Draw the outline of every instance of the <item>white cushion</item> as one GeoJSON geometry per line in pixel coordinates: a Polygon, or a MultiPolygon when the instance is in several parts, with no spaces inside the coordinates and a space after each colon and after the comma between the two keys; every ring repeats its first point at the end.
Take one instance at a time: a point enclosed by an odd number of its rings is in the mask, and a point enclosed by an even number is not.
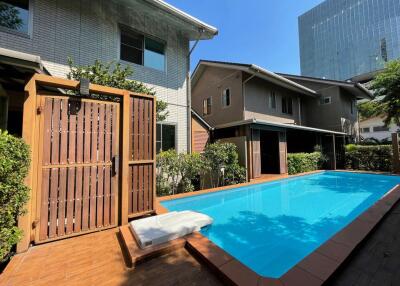
{"type": "Polygon", "coordinates": [[[184,236],[193,232],[194,231],[198,231],[202,228],[212,223],[213,219],[207,215],[192,211],[182,211],[178,212],[174,211],[166,214],[154,216],[129,222],[140,248],[145,248],[150,246],[160,244],[184,236]]]}

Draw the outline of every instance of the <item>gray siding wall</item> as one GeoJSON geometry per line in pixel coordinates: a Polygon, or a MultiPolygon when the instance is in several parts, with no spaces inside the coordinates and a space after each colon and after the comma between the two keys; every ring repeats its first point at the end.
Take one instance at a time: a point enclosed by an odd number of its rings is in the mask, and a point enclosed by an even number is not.
{"type": "Polygon", "coordinates": [[[305,102],[306,122],[308,126],[342,132],[342,118],[349,120],[353,128],[355,128],[357,121],[357,113],[355,109],[352,115],[351,110],[351,106],[353,98],[355,97],[338,87],[331,87],[318,91],[323,96],[327,96],[331,97],[331,104],[320,104],[319,99],[310,99],[305,102]]]}
{"type": "Polygon", "coordinates": [[[168,102],[169,116],[166,121],[177,124],[177,149],[182,152],[187,150],[187,88],[186,77],[189,42],[180,32],[166,24],[158,18],[151,17],[132,7],[128,8],[116,1],[64,0],[31,0],[32,20],[31,35],[26,37],[0,31],[0,47],[41,56],[45,66],[53,76],[65,77],[68,70],[66,65],[68,56],[72,58],[76,64],[83,65],[91,64],[97,59],[104,61],[118,61],[120,36],[119,25],[123,24],[145,34],[159,38],[166,42],[166,71],[164,72],[125,62],[133,67],[134,71],[133,79],[139,80],[154,88],[157,98],[168,102]]]}
{"type": "Polygon", "coordinates": [[[206,67],[202,75],[196,84],[192,89],[192,108],[206,120],[212,127],[220,124],[230,123],[236,121],[243,120],[243,107],[242,84],[242,73],[239,71],[214,67],[206,67]],[[222,94],[224,89],[229,88],[231,93],[231,105],[228,107],[222,107],[222,94]],[[209,97],[212,97],[212,103],[211,114],[203,116],[203,100],[209,97]]]}
{"type": "Polygon", "coordinates": [[[281,123],[300,124],[299,107],[299,97],[303,96],[289,90],[285,89],[261,79],[257,78],[253,78],[245,84],[244,91],[245,89],[245,119],[251,119],[255,118],[257,119],[277,122],[281,123]],[[291,115],[282,113],[282,97],[287,96],[292,98],[292,102],[293,114],[291,115]],[[274,109],[270,108],[268,104],[268,98],[272,90],[276,95],[276,108],[274,109]]]}

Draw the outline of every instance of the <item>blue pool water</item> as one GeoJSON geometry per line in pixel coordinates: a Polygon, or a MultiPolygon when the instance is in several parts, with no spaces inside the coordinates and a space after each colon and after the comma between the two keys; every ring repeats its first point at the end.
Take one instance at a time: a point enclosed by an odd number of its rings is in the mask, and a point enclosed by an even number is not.
{"type": "Polygon", "coordinates": [[[203,234],[220,247],[260,275],[267,277],[278,278],[340,230],[371,206],[395,185],[400,183],[400,177],[392,176],[329,171],[321,173],[243,187],[235,188],[230,190],[162,202],[163,206],[172,211],[192,210],[204,213],[212,217],[214,221],[211,227],[201,230],[203,234]]]}

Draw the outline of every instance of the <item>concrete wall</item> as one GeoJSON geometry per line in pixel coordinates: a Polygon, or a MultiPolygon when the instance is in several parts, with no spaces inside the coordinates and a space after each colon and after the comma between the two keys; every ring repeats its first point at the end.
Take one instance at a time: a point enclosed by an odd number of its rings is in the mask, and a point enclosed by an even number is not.
{"type": "Polygon", "coordinates": [[[245,119],[253,119],[253,118],[270,121],[293,124],[293,123],[300,124],[299,107],[299,96],[303,96],[296,93],[273,84],[259,78],[253,78],[246,83],[244,88],[245,92],[245,119]],[[293,114],[291,115],[282,113],[282,96],[288,96],[292,98],[292,102],[293,114]],[[274,109],[270,108],[268,104],[268,97],[271,91],[275,91],[276,97],[276,108],[274,109]]]}
{"type": "Polygon", "coordinates": [[[360,122],[361,136],[366,139],[367,138],[374,138],[380,140],[387,139],[391,140],[391,133],[395,133],[398,132],[399,128],[396,124],[390,124],[389,129],[389,131],[374,131],[374,127],[383,126],[384,126],[384,121],[383,123],[384,118],[378,117],[375,117],[361,121],[360,122]],[[364,128],[368,128],[369,132],[365,132],[364,128]]]}
{"type": "Polygon", "coordinates": [[[192,108],[206,120],[206,122],[213,126],[220,124],[229,123],[243,119],[243,108],[242,85],[242,76],[241,72],[230,69],[227,69],[215,67],[206,67],[202,75],[197,82],[192,88],[192,108]],[[231,94],[231,105],[228,107],[222,107],[222,91],[229,87],[231,94]],[[212,97],[212,103],[211,114],[203,116],[203,100],[209,97],[212,97]]]}
{"type": "Polygon", "coordinates": [[[140,32],[160,39],[166,42],[166,71],[160,71],[142,66],[124,62],[124,66],[130,64],[134,70],[133,79],[141,81],[154,88],[157,97],[169,103],[169,111],[168,122],[177,123],[177,151],[186,151],[187,147],[187,87],[186,83],[187,61],[189,42],[177,29],[169,25],[160,19],[142,12],[134,6],[129,8],[117,1],[69,0],[31,0],[32,22],[30,35],[18,35],[0,30],[0,47],[19,51],[40,56],[44,62],[45,68],[49,70],[52,75],[63,77],[69,71],[66,65],[68,56],[72,58],[76,64],[81,65],[91,64],[97,59],[104,61],[119,61],[120,37],[119,25],[122,24],[131,27],[140,32]]]}

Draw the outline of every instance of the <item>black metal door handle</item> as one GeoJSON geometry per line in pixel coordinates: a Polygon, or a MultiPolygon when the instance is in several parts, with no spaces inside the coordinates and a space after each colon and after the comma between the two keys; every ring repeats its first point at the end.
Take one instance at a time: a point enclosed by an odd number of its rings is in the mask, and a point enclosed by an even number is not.
{"type": "Polygon", "coordinates": [[[114,156],[112,159],[112,176],[114,176],[118,174],[119,170],[119,156],[114,156]]]}

